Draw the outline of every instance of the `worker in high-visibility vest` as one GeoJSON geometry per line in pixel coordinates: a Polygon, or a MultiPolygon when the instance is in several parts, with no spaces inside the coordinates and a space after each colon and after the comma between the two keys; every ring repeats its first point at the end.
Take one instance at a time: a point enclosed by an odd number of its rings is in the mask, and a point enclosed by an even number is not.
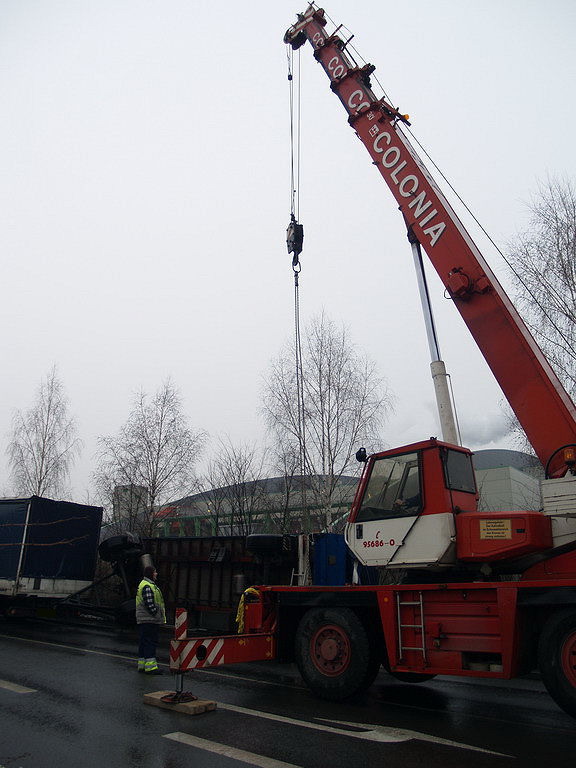
{"type": "Polygon", "coordinates": [[[158,666],[156,658],[156,649],[158,642],[160,625],[166,623],[165,605],[162,593],[156,583],[157,571],[153,566],[148,565],[143,570],[143,578],[139,584],[136,596],[136,620],[139,632],[139,648],[138,671],[151,675],[161,675],[162,673],[158,666]]]}

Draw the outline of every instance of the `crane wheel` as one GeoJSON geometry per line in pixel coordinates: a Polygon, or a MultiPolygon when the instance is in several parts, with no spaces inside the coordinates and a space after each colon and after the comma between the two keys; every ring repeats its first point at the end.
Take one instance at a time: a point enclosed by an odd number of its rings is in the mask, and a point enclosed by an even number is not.
{"type": "Polygon", "coordinates": [[[354,611],[347,608],[317,608],[306,611],[296,631],[295,650],[296,661],[300,672],[308,687],[320,698],[336,701],[342,700],[362,691],[371,685],[377,675],[380,665],[380,661],[366,630],[354,611]]]}
{"type": "Polygon", "coordinates": [[[543,681],[550,695],[561,708],[573,717],[576,717],[576,613],[573,609],[553,614],[546,623],[541,634],[538,649],[538,662],[543,681]]]}

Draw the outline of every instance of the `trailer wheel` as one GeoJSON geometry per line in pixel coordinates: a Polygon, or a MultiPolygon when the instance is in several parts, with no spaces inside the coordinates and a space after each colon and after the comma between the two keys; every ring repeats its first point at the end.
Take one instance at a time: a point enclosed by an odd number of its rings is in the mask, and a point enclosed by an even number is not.
{"type": "Polygon", "coordinates": [[[300,622],[296,634],[295,649],[296,661],[300,672],[308,687],[320,698],[336,701],[342,700],[369,687],[377,675],[380,665],[380,661],[373,648],[365,628],[354,611],[346,608],[318,608],[307,611],[300,622]]]}
{"type": "Polygon", "coordinates": [[[572,610],[557,613],[552,616],[545,625],[540,638],[538,650],[538,662],[543,681],[550,695],[563,710],[572,716],[576,718],[576,612],[572,610]]]}

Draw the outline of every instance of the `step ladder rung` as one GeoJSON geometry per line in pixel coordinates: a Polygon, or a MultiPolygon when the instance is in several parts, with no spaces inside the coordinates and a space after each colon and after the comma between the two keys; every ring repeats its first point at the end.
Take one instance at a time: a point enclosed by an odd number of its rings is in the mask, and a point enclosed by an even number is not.
{"type": "Polygon", "coordinates": [[[401,594],[397,591],[396,595],[398,630],[398,645],[399,655],[402,659],[404,651],[417,651],[422,653],[424,662],[427,663],[426,644],[424,616],[423,599],[422,591],[418,593],[419,599],[411,601],[407,600],[401,601],[401,594]],[[401,619],[402,608],[405,606],[418,606],[420,610],[420,623],[416,624],[402,624],[401,619]],[[420,630],[422,641],[422,645],[416,647],[403,645],[402,630],[406,629],[420,630]]]}

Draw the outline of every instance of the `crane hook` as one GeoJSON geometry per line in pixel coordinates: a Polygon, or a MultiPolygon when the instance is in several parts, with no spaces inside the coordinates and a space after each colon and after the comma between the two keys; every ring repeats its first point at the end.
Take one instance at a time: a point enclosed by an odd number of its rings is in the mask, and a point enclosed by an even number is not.
{"type": "Polygon", "coordinates": [[[304,234],[303,225],[297,222],[294,214],[291,214],[291,220],[287,230],[286,240],[288,252],[293,254],[292,266],[295,268],[299,265],[299,256],[302,251],[304,234]]]}

